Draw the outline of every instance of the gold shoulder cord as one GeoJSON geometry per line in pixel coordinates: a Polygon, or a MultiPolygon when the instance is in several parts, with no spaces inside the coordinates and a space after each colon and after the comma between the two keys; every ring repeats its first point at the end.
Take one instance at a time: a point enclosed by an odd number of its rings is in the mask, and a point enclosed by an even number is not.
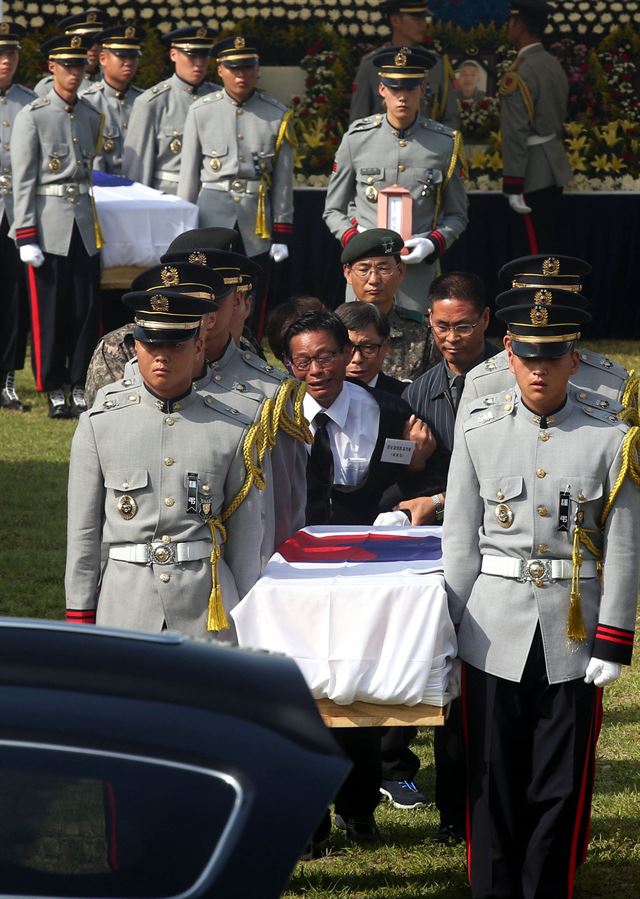
{"type": "MultiPolygon", "coordinates": [[[[573,535],[572,560],[573,566],[569,612],[567,626],[567,635],[570,640],[583,641],[587,638],[581,605],[580,588],[580,571],[583,558],[581,544],[599,561],[603,556],[589,536],[588,530],[576,525],[573,535]]],[[[640,426],[634,424],[626,434],[622,446],[622,462],[617,478],[601,514],[600,528],[603,529],[625,479],[628,475],[636,486],[640,489],[640,426]]],[[[600,563],[600,574],[603,568],[600,563]]]]}
{"type": "MultiPolygon", "coordinates": [[[[268,239],[272,236],[267,226],[266,205],[266,197],[272,183],[271,175],[265,171],[261,177],[258,192],[258,202],[255,229],[255,234],[264,239],[268,239]]],[[[297,144],[291,121],[292,123],[293,109],[288,109],[282,119],[276,139],[272,168],[274,171],[282,144],[286,138],[293,148],[297,144]]]]}
{"type": "Polygon", "coordinates": [[[626,409],[618,416],[623,420],[632,425],[640,425],[640,374],[632,369],[626,382],[621,402],[626,409]]]}
{"type": "Polygon", "coordinates": [[[453,131],[453,148],[446,175],[443,182],[437,186],[436,200],[434,207],[434,215],[432,225],[432,229],[436,228],[442,205],[443,193],[454,174],[458,163],[459,155],[464,154],[461,131],[453,131]]]}
{"type": "Polygon", "coordinates": [[[103,134],[105,119],[104,113],[100,113],[100,120],[98,136],[93,156],[90,161],[89,166],[89,197],[94,227],[94,236],[97,250],[103,249],[105,243],[101,229],[96,207],[91,180],[91,173],[95,156],[99,154],[103,145],[103,134]]]}

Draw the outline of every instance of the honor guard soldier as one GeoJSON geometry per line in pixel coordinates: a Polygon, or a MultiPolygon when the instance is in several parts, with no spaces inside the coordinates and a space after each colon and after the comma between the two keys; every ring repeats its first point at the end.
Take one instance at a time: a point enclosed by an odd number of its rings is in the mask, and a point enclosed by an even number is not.
{"type": "Polygon", "coordinates": [[[155,267],[136,281],[139,288],[122,298],[135,311],[135,339],[141,380],[95,406],[81,419],[72,444],[69,479],[68,547],[66,575],[67,619],[73,621],[157,632],[168,626],[192,637],[209,636],[232,642],[235,633],[227,615],[258,578],[261,567],[262,521],[260,493],[253,487],[245,488],[247,474],[242,454],[249,419],[221,402],[192,388],[193,361],[203,345],[199,331],[202,315],[214,309],[216,292],[226,290],[220,278],[202,266],[155,267]],[[235,502],[238,506],[226,527],[222,522],[222,510],[235,502]],[[105,544],[108,559],[101,573],[101,544],[105,544]]]}
{"type": "MultiPolygon", "coordinates": [[[[631,376],[621,364],[592,351],[580,347],[579,352],[580,365],[570,377],[571,384],[581,392],[584,401],[594,393],[593,404],[617,414],[629,407],[637,413],[640,378],[636,375],[631,376]]],[[[583,279],[591,272],[591,266],[586,261],[573,257],[559,255],[551,256],[538,254],[513,260],[501,268],[499,278],[513,288],[527,287],[563,289],[572,292],[581,292],[583,279]]],[[[514,374],[509,367],[507,353],[503,351],[479,364],[466,374],[461,410],[463,414],[475,406],[477,399],[512,388],[515,382],[514,374]]]]}
{"type": "MultiPolygon", "coordinates": [[[[83,13],[72,15],[64,18],[57,23],[57,27],[62,30],[65,35],[78,35],[90,39],[91,45],[87,52],[87,64],[85,68],[83,81],[77,93],[81,94],[94,83],[100,80],[101,74],[99,63],[99,45],[95,40],[96,35],[102,31],[107,23],[107,17],[103,11],[96,9],[90,9],[83,13]]],[[[41,79],[34,87],[34,92],[39,96],[44,96],[53,86],[53,76],[49,74],[41,79]]]]}
{"type": "Polygon", "coordinates": [[[79,34],[51,39],[43,47],[53,65],[53,90],[28,104],[16,115],[11,144],[14,196],[14,223],[11,232],[18,246],[21,260],[27,265],[28,286],[31,308],[32,357],[37,389],[48,393],[50,418],[77,416],[86,408],[83,390],[87,366],[98,338],[101,235],[90,190],[92,161],[99,148],[102,129],[102,116],[77,93],[82,78],[89,42],[79,34]],[[63,389],[65,384],[72,386],[68,406],[63,389]]]}
{"type": "Polygon", "coordinates": [[[357,233],[378,226],[379,192],[393,185],[402,187],[411,194],[412,237],[405,240],[405,246],[413,251],[402,258],[408,269],[396,297],[398,305],[424,316],[429,285],[435,275],[436,261],[463,231],[467,223],[467,198],[459,170],[460,134],[419,114],[420,101],[425,89],[426,70],[434,65],[434,56],[425,49],[395,46],[378,53],[374,58],[380,79],[379,92],[386,103],[387,112],[358,120],[351,125],[338,148],[328,189],[323,217],[330,231],[346,246],[357,233]]]}
{"type": "Polygon", "coordinates": [[[289,256],[287,243],[292,232],[293,212],[293,134],[291,126],[291,112],[276,100],[255,88],[259,71],[259,56],[256,41],[252,37],[236,35],[219,42],[212,48],[218,64],[217,71],[223,83],[223,90],[209,94],[196,101],[189,110],[185,124],[178,196],[198,204],[200,225],[204,227],[223,226],[237,228],[242,238],[245,253],[265,268],[270,257],[277,263],[289,256]]]}
{"type": "Polygon", "coordinates": [[[544,49],[542,40],[548,17],[549,4],[541,0],[513,0],[507,26],[508,41],[519,53],[505,74],[500,86],[503,171],[503,190],[514,213],[527,217],[520,226],[521,234],[520,242],[532,253],[545,252],[558,247],[561,236],[560,219],[562,190],[573,177],[565,149],[563,138],[569,91],[568,78],[559,61],[544,49]]]}
{"type": "Polygon", "coordinates": [[[463,663],[462,692],[468,747],[469,795],[469,867],[472,897],[572,897],[575,870],[586,854],[597,739],[601,718],[602,687],[614,681],[631,660],[640,564],[640,470],[638,466],[638,429],[583,400],[569,382],[580,361],[575,346],[581,323],[589,320],[585,298],[571,291],[531,287],[511,289],[497,297],[497,317],[507,322],[507,352],[518,386],[493,396],[493,403],[469,416],[456,434],[448,484],[443,546],[445,578],[451,616],[458,629],[458,650],[463,663]]]}
{"type": "Polygon", "coordinates": [[[0,157],[0,268],[3,274],[0,290],[0,408],[26,412],[26,408],[21,402],[15,388],[15,369],[23,369],[26,350],[26,339],[29,327],[27,301],[21,263],[14,241],[9,238],[9,231],[13,222],[12,174],[10,152],[12,132],[15,117],[22,108],[33,100],[35,95],[32,91],[13,81],[19,61],[20,41],[26,33],[22,26],[5,20],[0,23],[0,124],[1,128],[0,157]]]}
{"type": "Polygon", "coordinates": [[[162,35],[162,41],[170,47],[169,54],[176,72],[169,78],[144,91],[134,104],[126,136],[122,172],[126,177],[167,193],[176,194],[178,186],[185,120],[191,104],[201,97],[219,90],[219,86],[205,80],[215,33],[206,27],[190,26],[162,35]]]}
{"type": "Polygon", "coordinates": [[[144,32],[139,26],[123,25],[107,29],[96,36],[101,48],[99,57],[104,79],[85,91],[84,98],[104,116],[104,132],[102,150],[94,161],[94,168],[116,175],[122,174],[122,162],[125,139],[134,102],[143,91],[131,84],[138,69],[144,32]]]}
{"type": "MultiPolygon", "coordinates": [[[[460,127],[460,118],[452,82],[454,74],[449,58],[431,51],[435,61],[428,75],[428,85],[421,102],[421,112],[424,117],[439,121],[457,131],[460,127]]],[[[425,0],[386,0],[378,5],[378,9],[384,15],[391,30],[391,40],[384,46],[420,46],[426,37],[427,27],[426,17],[430,14],[425,0]]],[[[353,83],[349,122],[385,111],[378,90],[378,66],[373,59],[382,48],[378,48],[365,55],[361,61],[353,83]]]]}

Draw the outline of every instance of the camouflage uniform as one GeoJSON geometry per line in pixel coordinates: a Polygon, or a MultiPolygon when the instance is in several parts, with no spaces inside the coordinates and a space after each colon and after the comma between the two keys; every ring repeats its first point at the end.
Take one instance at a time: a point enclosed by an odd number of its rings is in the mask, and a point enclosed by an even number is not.
{"type": "Polygon", "coordinates": [[[98,343],[89,364],[85,385],[85,396],[88,409],[92,406],[98,390],[106,385],[119,380],[123,377],[126,363],[136,355],[133,334],[134,325],[130,323],[103,336],[98,343]]]}
{"type": "Polygon", "coordinates": [[[383,364],[383,372],[401,380],[413,380],[437,362],[440,357],[432,339],[430,331],[425,325],[423,316],[412,312],[394,304],[392,309],[387,316],[391,330],[390,334],[391,348],[383,364]]]}

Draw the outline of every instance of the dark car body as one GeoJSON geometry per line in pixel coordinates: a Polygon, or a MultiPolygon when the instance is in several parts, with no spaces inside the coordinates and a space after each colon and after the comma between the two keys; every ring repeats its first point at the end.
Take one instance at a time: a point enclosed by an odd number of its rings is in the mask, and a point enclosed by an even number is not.
{"type": "Polygon", "coordinates": [[[150,635],[16,619],[0,619],[0,896],[95,897],[243,897],[279,897],[300,854],[349,767],[323,723],[297,666],[287,658],[183,639],[177,634],[150,635]]]}

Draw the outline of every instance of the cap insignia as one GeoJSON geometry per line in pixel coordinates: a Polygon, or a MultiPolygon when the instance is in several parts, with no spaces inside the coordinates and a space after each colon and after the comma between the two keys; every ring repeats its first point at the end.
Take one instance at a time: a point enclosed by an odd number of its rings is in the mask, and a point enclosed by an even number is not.
{"type": "Polygon", "coordinates": [[[0,34],[8,34],[9,32],[9,27],[8,23],[4,22],[0,23],[0,34]]]}
{"type": "Polygon", "coordinates": [[[546,306],[552,304],[553,296],[552,292],[548,290],[538,290],[534,296],[534,303],[538,306],[546,306]]]}
{"type": "Polygon", "coordinates": [[[125,29],[124,36],[127,39],[132,39],[136,37],[136,31],[135,27],[131,26],[129,26],[125,29]]]}
{"type": "Polygon", "coordinates": [[[407,47],[403,47],[394,57],[394,62],[395,66],[400,67],[406,67],[407,65],[409,55],[409,51],[407,47]]]}
{"type": "Polygon", "coordinates": [[[560,259],[550,257],[544,260],[542,268],[542,274],[546,276],[550,276],[555,277],[560,274],[560,259]]]}
{"type": "Polygon", "coordinates": [[[385,254],[389,254],[393,253],[393,240],[390,238],[385,238],[381,241],[385,254]]]}
{"type": "Polygon", "coordinates": [[[201,265],[206,266],[207,260],[205,253],[198,251],[191,253],[188,257],[188,262],[193,264],[197,264],[201,265]]]}
{"type": "Polygon", "coordinates": [[[245,38],[242,36],[237,36],[234,41],[234,48],[237,50],[244,49],[245,47],[245,38]]]}
{"type": "Polygon", "coordinates": [[[82,40],[80,37],[76,36],[71,38],[70,44],[71,48],[76,49],[82,46],[82,40]]]}
{"type": "Polygon", "coordinates": [[[167,297],[160,295],[155,295],[150,298],[151,309],[156,312],[169,312],[169,300],[167,297]]]}
{"type": "Polygon", "coordinates": [[[201,27],[197,29],[196,33],[196,37],[202,39],[206,38],[207,36],[207,30],[205,27],[201,27]]]}
{"type": "Polygon", "coordinates": [[[548,310],[542,306],[534,306],[530,314],[531,324],[541,326],[547,325],[549,316],[548,315],[548,310]]]}
{"type": "Polygon", "coordinates": [[[97,21],[97,14],[92,12],[87,14],[86,21],[89,24],[98,22],[97,21]]]}
{"type": "Polygon", "coordinates": [[[174,267],[168,266],[163,268],[160,273],[162,282],[165,287],[173,286],[181,284],[180,283],[178,270],[174,267]]]}

